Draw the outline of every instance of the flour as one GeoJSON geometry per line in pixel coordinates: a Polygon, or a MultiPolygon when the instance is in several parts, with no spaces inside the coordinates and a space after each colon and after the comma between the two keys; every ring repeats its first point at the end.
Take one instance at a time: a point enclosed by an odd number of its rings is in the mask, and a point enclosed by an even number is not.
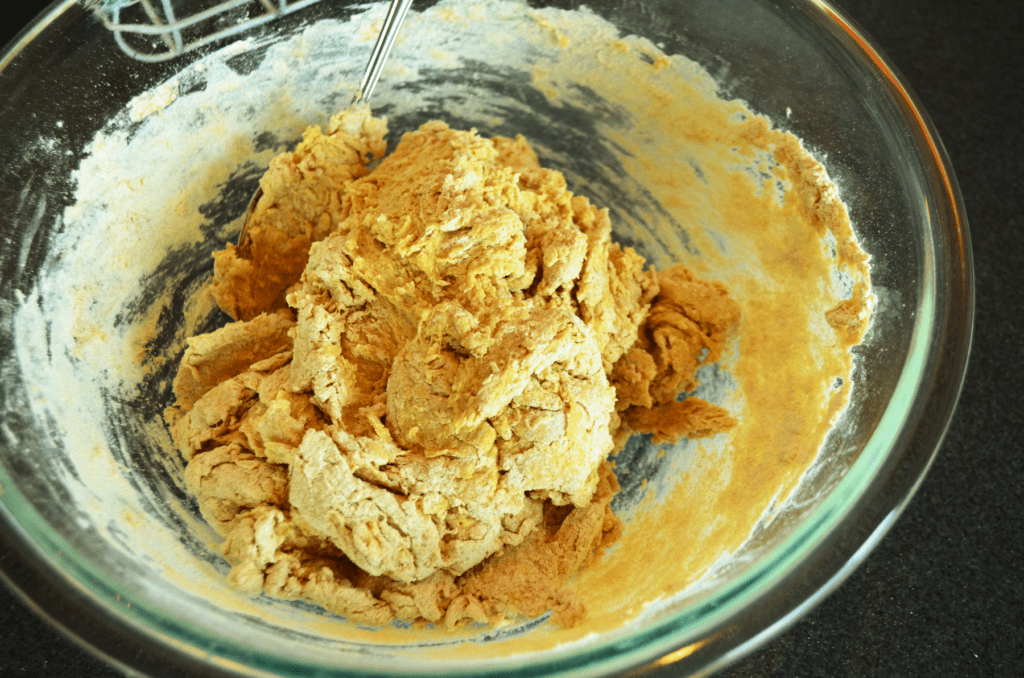
{"type": "Polygon", "coordinates": [[[175,79],[160,86],[132,100],[129,105],[129,119],[136,124],[147,117],[163,110],[177,99],[179,90],[179,82],[175,79]]]}

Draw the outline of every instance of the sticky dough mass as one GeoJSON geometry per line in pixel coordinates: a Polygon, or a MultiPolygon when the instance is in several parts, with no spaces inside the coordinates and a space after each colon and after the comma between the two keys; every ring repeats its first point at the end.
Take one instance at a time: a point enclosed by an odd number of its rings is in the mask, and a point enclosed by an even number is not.
{"type": "Polygon", "coordinates": [[[636,252],[613,243],[607,211],[568,191],[562,174],[542,167],[523,137],[486,139],[433,122],[405,136],[371,173],[367,165],[384,155],[386,124],[363,109],[335,115],[326,131],[310,127],[296,151],[276,157],[261,184],[263,195],[250,219],[251,243],[215,254],[214,297],[236,322],[190,340],[174,386],[178,404],[168,415],[177,444],[188,461],[186,479],[206,518],[223,536],[235,585],[288,598],[303,597],[361,622],[382,623],[395,619],[457,622],[555,610],[557,622],[576,623],[582,612],[564,587],[566,579],[617,535],[618,523],[608,506],[617,487],[606,457],[632,431],[652,432],[657,440],[716,434],[736,424],[726,411],[695,397],[677,401],[677,393],[695,389],[697,368],[720,358],[726,335],[740,314],[722,286],[697,280],[681,265],[656,274],[636,252]]]}

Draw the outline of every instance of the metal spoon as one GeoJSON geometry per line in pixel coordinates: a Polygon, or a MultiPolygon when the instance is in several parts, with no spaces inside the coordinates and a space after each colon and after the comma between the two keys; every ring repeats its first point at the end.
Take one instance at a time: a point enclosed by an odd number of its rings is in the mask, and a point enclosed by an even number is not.
{"type": "MultiPolygon", "coordinates": [[[[357,94],[353,97],[350,106],[360,102],[367,105],[374,90],[408,10],[413,0],[392,0],[381,30],[364,71],[357,94]]],[[[261,188],[257,188],[249,204],[244,222],[238,240],[237,249],[240,255],[246,256],[251,245],[249,230],[250,219],[263,192],[261,188]]]]}

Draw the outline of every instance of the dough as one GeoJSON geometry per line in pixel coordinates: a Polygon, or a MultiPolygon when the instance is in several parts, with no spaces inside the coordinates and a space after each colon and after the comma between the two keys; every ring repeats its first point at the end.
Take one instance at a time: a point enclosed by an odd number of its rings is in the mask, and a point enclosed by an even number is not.
{"type": "Polygon", "coordinates": [[[252,245],[243,252],[230,245],[215,256],[214,297],[237,322],[190,340],[174,387],[178,405],[168,415],[177,444],[188,462],[186,480],[208,522],[222,535],[232,583],[250,591],[309,600],[360,623],[384,624],[399,618],[454,625],[553,612],[556,623],[575,625],[586,612],[566,584],[570,577],[618,536],[620,525],[608,506],[618,487],[606,458],[633,431],[651,432],[659,440],[719,434],[737,423],[725,410],[691,396],[679,402],[676,395],[695,389],[697,368],[721,357],[726,335],[740,317],[722,285],[702,282],[680,265],[657,274],[637,254],[612,242],[608,212],[569,192],[561,173],[542,168],[524,138],[488,140],[434,121],[407,135],[371,173],[367,165],[384,154],[385,123],[356,108],[334,116],[326,133],[311,127],[296,151],[276,158],[261,183],[263,194],[252,216],[252,245]]]}

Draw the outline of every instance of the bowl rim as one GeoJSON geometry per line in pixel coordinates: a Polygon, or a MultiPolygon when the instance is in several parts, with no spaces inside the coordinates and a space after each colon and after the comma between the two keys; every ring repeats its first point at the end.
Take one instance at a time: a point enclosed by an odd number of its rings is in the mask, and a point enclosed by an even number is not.
{"type": "MultiPolygon", "coordinates": [[[[939,236],[949,238],[944,271],[933,271],[922,284],[944,288],[945,308],[923,310],[940,314],[947,322],[920,322],[895,392],[927,395],[904,413],[892,398],[878,427],[851,470],[819,508],[776,549],[783,556],[769,558],[724,587],[727,591],[753,590],[755,594],[733,601],[727,612],[681,639],[676,631],[684,614],[696,615],[700,609],[678,614],[627,635],[635,644],[619,640],[614,647],[585,648],[571,655],[502,664],[502,670],[510,675],[539,672],[582,675],[667,666],[683,673],[698,670],[709,672],[738,659],[784,631],[838,587],[887,533],[919,488],[944,439],[963,386],[973,335],[975,300],[973,262],[967,220],[959,187],[940,138],[918,99],[886,57],[851,19],[826,0],[788,0],[796,9],[821,13],[836,39],[868,63],[909,122],[908,129],[935,174],[931,182],[939,187],[939,236]],[[887,454],[899,444],[905,446],[902,454],[887,454]],[[938,386],[920,390],[927,378],[938,386]],[[815,563],[815,572],[806,572],[808,562],[815,563]],[[772,588],[759,586],[771,580],[772,588]]],[[[216,656],[188,642],[188,628],[156,630],[144,623],[126,595],[115,604],[113,591],[102,591],[102,578],[68,556],[58,560],[49,554],[68,554],[70,546],[54,533],[44,547],[29,532],[34,517],[28,512],[8,509],[22,497],[0,465],[0,547],[10,555],[0,563],[0,578],[32,609],[71,640],[122,671],[164,675],[198,672],[224,676],[272,674],[243,666],[241,653],[228,651],[216,656]],[[17,563],[36,563],[34,569],[17,563]]],[[[78,2],[65,0],[51,4],[9,44],[0,58],[0,74],[25,47],[78,2]]],[[[444,670],[443,675],[473,675],[480,668],[444,670]]],[[[343,670],[336,675],[362,675],[366,672],[343,670]]],[[[46,535],[45,525],[31,532],[46,535]]]]}

